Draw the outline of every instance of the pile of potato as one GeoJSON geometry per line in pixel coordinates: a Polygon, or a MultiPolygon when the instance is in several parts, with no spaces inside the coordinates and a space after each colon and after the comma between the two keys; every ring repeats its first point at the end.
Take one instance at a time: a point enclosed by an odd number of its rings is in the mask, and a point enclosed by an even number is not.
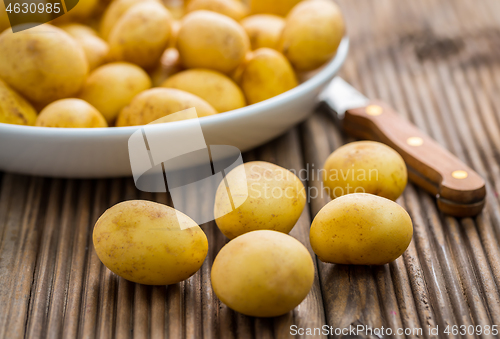
{"type": "MultiPolygon", "coordinates": [[[[315,273],[311,252],[300,242],[288,234],[297,223],[306,205],[307,193],[301,180],[291,171],[268,162],[256,161],[243,164],[231,170],[220,184],[215,194],[214,216],[217,227],[230,241],[218,252],[211,269],[211,283],[216,296],[231,309],[250,316],[269,317],[285,314],[301,303],[308,294],[313,284],[315,273]]],[[[310,247],[321,261],[335,264],[382,265],[397,259],[409,246],[413,232],[412,221],[407,212],[395,202],[405,188],[407,177],[406,167],[400,155],[388,146],[374,142],[354,142],[338,149],[328,158],[323,169],[325,190],[333,185],[343,187],[348,184],[363,189],[365,193],[349,193],[337,196],[332,194],[333,200],[324,206],[313,219],[309,234],[310,247]],[[336,179],[329,174],[334,169],[347,169],[357,171],[381,169],[377,176],[365,180],[358,176],[353,179],[346,176],[336,179]]],[[[109,269],[124,278],[138,283],[160,285],[176,283],[188,278],[199,270],[208,253],[208,241],[203,231],[192,219],[171,207],[147,201],[126,201],[112,207],[104,213],[96,223],[93,234],[93,243],[98,256],[109,269]]]]}
{"type": "Polygon", "coordinates": [[[226,112],[271,98],[297,86],[299,74],[317,69],[333,57],[344,34],[344,22],[338,6],[330,0],[250,0],[246,3],[236,0],[187,0],[183,3],[171,0],[81,0],[74,9],[49,23],[16,33],[10,29],[4,7],[0,9],[0,94],[0,122],[5,123],[51,127],[97,127],[143,125],[175,112],[194,107],[200,117],[226,112]]]}

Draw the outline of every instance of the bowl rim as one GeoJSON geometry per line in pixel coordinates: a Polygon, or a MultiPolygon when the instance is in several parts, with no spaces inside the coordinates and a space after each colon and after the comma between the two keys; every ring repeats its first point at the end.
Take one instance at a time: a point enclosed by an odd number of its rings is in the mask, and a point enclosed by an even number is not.
{"type": "MultiPolygon", "coordinates": [[[[283,104],[292,98],[310,90],[327,81],[337,72],[343,64],[347,56],[349,49],[349,38],[345,35],[339,45],[335,55],[320,71],[309,79],[288,91],[261,102],[219,114],[199,118],[200,124],[204,127],[209,127],[228,120],[235,120],[262,112],[269,109],[272,109],[283,104]]],[[[86,136],[93,137],[130,135],[138,129],[144,126],[107,127],[93,128],[59,128],[17,125],[13,124],[0,123],[0,134],[9,133],[29,134],[33,136],[42,135],[53,137],[86,136]]],[[[148,125],[158,127],[180,128],[188,122],[185,121],[177,121],[164,124],[148,125]]]]}

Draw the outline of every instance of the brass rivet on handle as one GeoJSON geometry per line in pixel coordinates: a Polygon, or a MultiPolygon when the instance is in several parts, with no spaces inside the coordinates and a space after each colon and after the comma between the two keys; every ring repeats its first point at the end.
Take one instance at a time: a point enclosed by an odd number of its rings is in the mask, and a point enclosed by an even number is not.
{"type": "Polygon", "coordinates": [[[382,107],[381,107],[377,105],[368,105],[365,110],[367,114],[373,116],[377,116],[381,114],[382,114],[383,110],[382,107]]]}
{"type": "Polygon", "coordinates": [[[456,179],[464,179],[468,177],[468,173],[466,171],[462,170],[457,170],[452,172],[452,177],[456,179]]]}
{"type": "Polygon", "coordinates": [[[406,142],[407,142],[408,145],[413,146],[421,146],[423,143],[424,142],[422,138],[418,137],[409,137],[406,142]]]}

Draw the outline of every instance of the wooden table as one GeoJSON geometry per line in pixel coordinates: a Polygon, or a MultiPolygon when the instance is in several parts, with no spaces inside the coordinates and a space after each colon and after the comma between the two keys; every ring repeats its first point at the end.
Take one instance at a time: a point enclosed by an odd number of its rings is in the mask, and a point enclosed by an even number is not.
{"type": "MultiPolygon", "coordinates": [[[[456,219],[439,214],[433,197],[410,184],[398,202],[408,210],[414,222],[414,239],[404,255],[388,265],[377,267],[329,265],[316,260],[317,277],[311,292],[301,305],[287,315],[270,319],[257,319],[237,314],[218,301],[211,288],[209,274],[214,257],[226,240],[212,222],[203,226],[210,243],[209,254],[201,270],[187,281],[175,285],[152,287],[130,283],[114,275],[101,264],[92,247],[91,232],[95,221],[105,209],[122,200],[139,198],[168,203],[166,195],[146,194],[136,190],[131,179],[97,180],[65,180],[30,177],[6,173],[2,175],[0,190],[0,338],[110,337],[127,338],[284,338],[290,336],[290,327],[315,328],[326,324],[336,329],[365,324],[373,327],[423,329],[422,335],[412,333],[406,337],[443,337],[447,325],[500,325],[500,210],[499,206],[500,172],[500,0],[432,0],[341,0],[352,44],[350,55],[342,72],[345,79],[371,97],[377,97],[391,103],[397,110],[480,173],[487,180],[488,196],[485,212],[473,219],[456,219]],[[439,326],[439,335],[429,334],[428,329],[439,326]]],[[[320,166],[332,150],[351,140],[341,133],[329,116],[317,114],[278,139],[245,155],[245,160],[261,159],[298,170],[307,166],[320,166]]],[[[291,234],[309,247],[308,231],[312,218],[327,201],[313,198],[291,234]]],[[[319,186],[316,179],[306,183],[310,190],[319,186]]],[[[195,194],[193,203],[203,204],[195,194]]],[[[331,337],[354,337],[335,334],[331,337]]],[[[385,336],[367,335],[373,339],[385,336]]]]}

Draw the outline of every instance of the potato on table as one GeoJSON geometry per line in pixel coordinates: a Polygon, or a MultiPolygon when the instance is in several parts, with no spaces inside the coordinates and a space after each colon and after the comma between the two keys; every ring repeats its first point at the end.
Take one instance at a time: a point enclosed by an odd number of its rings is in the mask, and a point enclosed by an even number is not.
{"type": "Polygon", "coordinates": [[[44,105],[56,100],[73,96],[80,90],[88,74],[88,63],[83,50],[72,37],[59,28],[46,24],[30,28],[28,33],[14,33],[10,30],[5,30],[0,36],[0,77],[13,88],[33,103],[44,105]]]}
{"type": "Polygon", "coordinates": [[[108,38],[110,49],[110,55],[115,60],[132,62],[144,68],[151,68],[157,65],[160,58],[167,46],[170,35],[172,18],[168,10],[161,4],[149,1],[148,2],[137,4],[129,9],[117,22],[111,31],[108,38]]]}
{"type": "Polygon", "coordinates": [[[214,261],[211,273],[211,281],[213,289],[218,298],[231,309],[246,315],[258,317],[272,317],[282,315],[290,311],[302,302],[311,289],[314,279],[314,266],[311,256],[305,246],[293,237],[274,231],[263,230],[247,233],[232,240],[221,249],[214,261]]]}
{"type": "Polygon", "coordinates": [[[128,280],[138,283],[150,285],[164,285],[175,284],[188,278],[198,271],[206,257],[208,250],[208,241],[203,231],[191,218],[168,206],[148,201],[133,200],[123,202],[113,206],[100,217],[95,225],[93,233],[93,242],[95,250],[99,258],[106,267],[116,274],[128,280]]]}
{"type": "Polygon", "coordinates": [[[240,88],[227,76],[219,72],[207,69],[190,69],[175,74],[162,83],[161,87],[176,88],[194,94],[205,100],[209,103],[220,113],[243,107],[246,105],[245,98],[240,88]]]}
{"type": "Polygon", "coordinates": [[[343,146],[334,151],[325,161],[323,175],[323,182],[325,187],[332,199],[336,198],[343,195],[353,193],[369,193],[381,196],[395,201],[403,192],[407,183],[407,172],[406,165],[402,157],[394,150],[388,146],[379,142],[367,141],[351,142],[343,146]]]}
{"type": "Polygon", "coordinates": [[[215,70],[227,74],[234,70],[244,59],[245,55],[249,49],[249,40],[247,35],[243,28],[234,20],[222,14],[204,10],[200,10],[188,14],[183,18],[177,40],[177,47],[179,51],[181,61],[186,68],[206,68],[215,70]]]}
{"type": "Polygon", "coordinates": [[[116,62],[99,67],[90,74],[85,83],[80,94],[80,98],[88,102],[100,111],[110,125],[113,123],[122,109],[131,102],[135,96],[151,87],[151,80],[146,72],[142,69],[134,64],[123,62],[116,62]]]}
{"type": "Polygon", "coordinates": [[[0,78],[0,123],[24,125],[34,125],[37,117],[37,113],[30,103],[28,102],[3,81],[0,78]]]}
{"type": "Polygon", "coordinates": [[[370,194],[356,193],[343,196],[330,202],[322,208],[315,217],[310,229],[310,241],[312,248],[322,262],[340,264],[373,265],[382,265],[397,259],[404,252],[411,242],[413,231],[413,226],[409,215],[401,206],[391,200],[370,194]]]}
{"type": "Polygon", "coordinates": [[[241,87],[249,104],[253,104],[271,98],[287,91],[297,86],[298,84],[296,76],[288,60],[279,52],[273,49],[267,48],[261,48],[256,50],[251,54],[250,59],[245,62],[239,76],[241,87]]]}
{"type": "Polygon", "coordinates": [[[99,111],[85,101],[78,99],[61,99],[50,104],[41,111],[36,121],[36,126],[47,127],[83,128],[109,127],[106,121],[99,111]]]}
{"type": "Polygon", "coordinates": [[[206,101],[190,93],[181,90],[169,88],[154,88],[143,92],[136,96],[129,105],[122,109],[118,117],[116,124],[118,126],[124,126],[145,125],[170,114],[178,112],[192,107],[196,108],[198,117],[202,117],[217,114],[217,111],[206,101]]]}
{"type": "Polygon", "coordinates": [[[240,199],[230,201],[224,180],[219,186],[216,193],[214,212],[217,226],[224,235],[231,239],[245,233],[257,230],[273,230],[285,233],[289,233],[296,223],[305,207],[306,199],[306,194],[303,184],[295,174],[282,167],[266,162],[257,161],[246,163],[235,168],[227,174],[226,180],[231,193],[231,199],[240,199]],[[232,205],[240,206],[233,210],[232,205]]]}
{"type": "Polygon", "coordinates": [[[333,1],[325,0],[315,0],[313,1],[304,1],[295,6],[286,17],[286,23],[282,33],[279,50],[288,58],[296,70],[301,71],[309,71],[318,68],[332,58],[336,51],[345,32],[344,21],[340,9],[333,1]]]}

